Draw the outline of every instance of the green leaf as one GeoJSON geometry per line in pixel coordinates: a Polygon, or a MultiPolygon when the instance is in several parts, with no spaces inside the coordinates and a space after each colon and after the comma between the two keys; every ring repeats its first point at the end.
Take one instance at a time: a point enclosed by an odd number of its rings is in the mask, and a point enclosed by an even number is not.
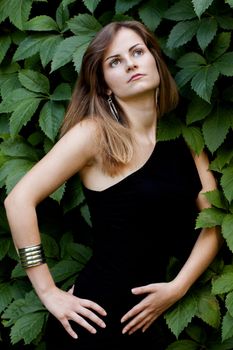
{"type": "Polygon", "coordinates": [[[231,292],[227,294],[225,301],[226,307],[231,316],[233,317],[233,292],[231,292]]]}
{"type": "Polygon", "coordinates": [[[191,40],[198,30],[199,24],[198,20],[193,20],[189,21],[183,21],[176,24],[172,29],[168,37],[167,45],[169,48],[173,48],[181,46],[185,44],[191,40]]]}
{"type": "Polygon", "coordinates": [[[217,22],[215,18],[211,17],[209,18],[205,18],[201,19],[200,25],[197,31],[197,40],[199,45],[202,50],[203,51],[204,51],[213,39],[215,37],[217,30],[217,22]]]}
{"type": "Polygon", "coordinates": [[[223,211],[219,209],[215,208],[205,208],[199,213],[197,218],[196,221],[196,229],[201,228],[209,227],[213,227],[219,225],[221,225],[224,217],[225,215],[223,211]]]}
{"type": "Polygon", "coordinates": [[[230,203],[232,201],[233,197],[233,168],[232,166],[223,170],[223,174],[220,182],[223,189],[224,194],[230,203]]]}
{"type": "Polygon", "coordinates": [[[231,33],[225,32],[221,32],[223,33],[219,33],[214,39],[211,45],[208,49],[207,52],[208,60],[213,62],[214,61],[226,52],[230,45],[231,39],[231,33]]]}
{"type": "Polygon", "coordinates": [[[36,34],[36,35],[29,36],[24,39],[20,44],[16,50],[14,55],[13,56],[13,61],[15,61],[22,60],[26,58],[31,57],[40,51],[40,47],[43,41],[47,39],[47,37],[48,36],[39,34],[41,35],[36,34]]]}
{"type": "Polygon", "coordinates": [[[52,72],[63,66],[72,60],[72,55],[75,50],[80,44],[80,38],[77,36],[72,36],[70,37],[65,39],[58,44],[54,54],[51,66],[51,72],[52,72]]]}
{"type": "Polygon", "coordinates": [[[232,282],[233,278],[233,268],[230,264],[229,266],[225,266],[223,271],[221,275],[213,280],[212,283],[212,293],[215,294],[222,294],[227,293],[233,291],[233,286],[232,282]]]}
{"type": "Polygon", "coordinates": [[[226,3],[229,4],[230,7],[233,8],[233,0],[225,0],[226,3]]]}
{"type": "Polygon", "coordinates": [[[141,0],[129,0],[131,1],[125,0],[116,0],[115,9],[116,14],[123,14],[125,13],[134,6],[139,4],[141,0]]]}
{"type": "Polygon", "coordinates": [[[38,337],[39,333],[40,334],[45,323],[46,322],[47,312],[37,312],[33,313],[30,313],[25,315],[18,319],[14,325],[12,326],[11,331],[10,338],[11,336],[11,341],[13,345],[20,341],[20,340],[24,340],[25,345],[29,344],[38,337]]]}
{"type": "Polygon", "coordinates": [[[199,348],[199,344],[191,340],[179,340],[171,344],[167,347],[166,346],[166,350],[198,350],[199,348]]]}
{"type": "Polygon", "coordinates": [[[13,73],[13,74],[6,75],[5,78],[1,84],[1,88],[0,86],[1,91],[1,95],[3,100],[6,100],[8,95],[12,94],[12,91],[22,87],[18,79],[18,75],[17,73],[13,73]]]}
{"type": "Polygon", "coordinates": [[[182,132],[185,140],[190,147],[191,148],[195,151],[196,154],[200,154],[204,147],[204,140],[201,132],[199,128],[195,127],[189,127],[183,126],[182,128],[182,132]]]}
{"type": "Polygon", "coordinates": [[[55,53],[58,46],[63,40],[61,36],[55,35],[50,35],[52,36],[48,36],[47,39],[42,42],[40,48],[40,56],[41,62],[44,68],[53,58],[55,53]]]}
{"type": "Polygon", "coordinates": [[[12,299],[11,286],[9,283],[3,283],[1,284],[0,285],[0,313],[9,305],[12,299]]]}
{"type": "Polygon", "coordinates": [[[13,137],[23,128],[32,117],[37,109],[41,99],[37,98],[28,98],[23,100],[17,105],[17,106],[11,116],[10,121],[10,130],[11,134],[13,137]]]}
{"type": "Polygon", "coordinates": [[[36,92],[40,92],[48,95],[50,86],[48,78],[44,75],[36,71],[34,71],[30,69],[22,69],[19,73],[18,75],[20,83],[26,88],[30,91],[36,92]]]}
{"type": "Polygon", "coordinates": [[[157,139],[161,141],[165,141],[174,139],[180,136],[182,131],[182,124],[180,120],[173,115],[168,115],[170,116],[163,117],[163,118],[159,120],[157,134],[157,139]]]}
{"type": "Polygon", "coordinates": [[[10,244],[10,239],[8,238],[6,239],[1,239],[0,242],[0,260],[4,260],[3,259],[6,255],[8,252],[10,244]]]}
{"type": "Polygon", "coordinates": [[[34,164],[31,161],[23,159],[16,159],[8,162],[14,162],[14,164],[13,168],[14,172],[13,173],[9,173],[7,177],[6,178],[6,184],[7,194],[8,194],[21,178],[31,169],[34,164]]]}
{"type": "Polygon", "coordinates": [[[85,245],[79,243],[75,243],[73,242],[68,244],[66,249],[68,254],[75,260],[80,263],[80,264],[85,265],[90,258],[92,254],[92,249],[89,247],[85,245]]]}
{"type": "Polygon", "coordinates": [[[89,36],[89,39],[94,37],[97,32],[102,28],[101,24],[92,16],[88,14],[81,14],[79,15],[74,17],[67,22],[69,28],[74,34],[78,36],[82,36],[86,37],[86,42],[89,36]]]}
{"type": "Polygon", "coordinates": [[[87,224],[91,227],[92,225],[90,213],[89,208],[87,205],[88,204],[85,204],[81,206],[80,210],[81,214],[85,220],[87,224]]]}
{"type": "Polygon", "coordinates": [[[210,163],[210,169],[222,173],[223,168],[227,165],[229,165],[230,162],[233,157],[233,149],[229,149],[223,145],[217,151],[217,155],[215,159],[210,163]]]}
{"type": "Polygon", "coordinates": [[[98,5],[101,1],[102,0],[83,0],[84,4],[88,10],[92,13],[94,13],[94,12],[98,5]]]}
{"type": "Polygon", "coordinates": [[[186,121],[188,125],[200,120],[204,119],[207,115],[209,115],[213,107],[213,106],[197,96],[195,96],[191,101],[188,107],[186,118],[186,121]]]}
{"type": "Polygon", "coordinates": [[[205,196],[208,200],[210,204],[220,209],[227,209],[227,206],[228,208],[227,202],[221,191],[217,189],[210,191],[204,193],[205,196]]]}
{"type": "Polygon", "coordinates": [[[207,63],[204,57],[201,55],[197,53],[193,52],[189,52],[179,58],[176,63],[177,66],[181,68],[200,68],[200,66],[205,66],[207,63]]]}
{"type": "Polygon", "coordinates": [[[67,186],[66,193],[64,197],[63,204],[64,212],[66,213],[74,208],[78,206],[83,202],[85,198],[83,192],[82,186],[80,180],[79,175],[75,175],[77,176],[73,176],[67,183],[67,186]]]}
{"type": "Polygon", "coordinates": [[[233,58],[233,52],[227,52],[215,61],[215,65],[221,74],[225,75],[226,76],[233,76],[233,64],[232,66],[233,58]]]}
{"type": "Polygon", "coordinates": [[[60,128],[62,121],[64,116],[65,110],[64,106],[60,103],[53,101],[49,101],[44,104],[44,105],[41,110],[39,118],[39,124],[42,130],[45,134],[47,136],[51,139],[50,140],[54,141],[60,128]]]}
{"type": "Polygon", "coordinates": [[[9,15],[10,9],[9,4],[9,0],[1,0],[0,3],[0,22],[3,22],[9,15]]]}
{"type": "Polygon", "coordinates": [[[233,17],[232,19],[230,12],[228,17],[226,14],[226,16],[222,15],[221,16],[217,16],[215,17],[217,20],[219,24],[220,28],[224,29],[225,30],[232,30],[233,28],[233,17]]]}
{"type": "Polygon", "coordinates": [[[185,85],[193,78],[197,71],[199,71],[200,68],[198,66],[196,67],[192,67],[183,69],[176,74],[175,79],[176,82],[178,87],[181,88],[185,85]]]}
{"type": "Polygon", "coordinates": [[[24,29],[32,31],[58,31],[58,27],[56,21],[55,23],[54,19],[46,15],[40,15],[31,19],[24,25],[24,29]]]}
{"type": "Polygon", "coordinates": [[[224,217],[222,225],[222,234],[226,241],[227,245],[232,252],[233,252],[233,214],[228,214],[224,217]]]}
{"type": "Polygon", "coordinates": [[[228,311],[224,317],[223,316],[222,329],[222,341],[223,341],[232,337],[233,335],[233,318],[228,311]]]}
{"type": "Polygon", "coordinates": [[[162,0],[154,2],[153,0],[150,0],[145,3],[142,3],[138,11],[140,18],[145,25],[152,31],[156,31],[155,30],[161,22],[163,14],[163,10],[162,12],[164,1],[162,0]]]}
{"type": "Polygon", "coordinates": [[[60,203],[61,200],[64,194],[65,190],[65,183],[62,185],[55,191],[50,195],[50,199],[51,198],[59,203],[60,203]]]}
{"type": "Polygon", "coordinates": [[[200,67],[199,71],[195,74],[191,81],[191,86],[198,96],[205,100],[205,101],[210,102],[210,100],[213,88],[216,81],[218,79],[219,73],[218,69],[213,65],[208,65],[206,66],[200,67]]]}
{"type": "Polygon", "coordinates": [[[14,111],[15,107],[16,106],[25,99],[36,98],[37,96],[36,94],[27,90],[23,88],[19,88],[12,91],[7,95],[6,96],[0,105],[0,113],[8,113],[14,111]]]}
{"type": "Polygon", "coordinates": [[[51,96],[51,100],[54,101],[69,101],[71,97],[71,93],[72,93],[70,84],[66,83],[60,83],[62,84],[58,85],[51,96]]]}
{"type": "Polygon", "coordinates": [[[51,272],[53,277],[54,278],[56,283],[60,282],[74,275],[78,275],[79,270],[80,272],[83,267],[84,266],[76,261],[70,260],[62,260],[59,262],[51,268],[51,272]]]}
{"type": "Polygon", "coordinates": [[[215,296],[211,294],[210,290],[206,288],[201,288],[203,289],[199,289],[197,294],[198,296],[198,307],[197,316],[202,319],[206,323],[214,328],[218,329],[218,328],[220,324],[220,320],[221,316],[219,304],[215,296]]]}
{"type": "Polygon", "coordinates": [[[9,18],[12,23],[18,28],[21,30],[25,29],[24,28],[24,25],[28,19],[31,11],[32,4],[32,0],[10,0],[9,3],[9,7],[10,9],[9,14],[9,18]]]}
{"type": "Polygon", "coordinates": [[[228,131],[231,126],[230,114],[230,110],[226,109],[221,106],[220,107],[216,109],[211,113],[210,113],[206,119],[203,124],[203,133],[206,144],[210,151],[212,152],[216,151],[219,147],[224,141],[228,132],[228,131]]]}
{"type": "Polygon", "coordinates": [[[67,27],[67,23],[66,23],[69,19],[69,11],[67,7],[64,7],[62,3],[61,2],[56,11],[56,22],[60,31],[65,31],[66,27],[67,27]]]}
{"type": "Polygon", "coordinates": [[[195,315],[197,311],[197,302],[193,295],[191,294],[190,294],[186,296],[181,300],[172,308],[168,310],[165,314],[165,319],[168,326],[172,332],[176,337],[177,338],[183,330],[184,330],[195,315]]]}
{"type": "Polygon", "coordinates": [[[182,21],[194,18],[196,17],[193,7],[190,1],[191,0],[179,0],[181,1],[177,1],[165,12],[164,17],[171,20],[178,21],[182,21]]]}
{"type": "Polygon", "coordinates": [[[2,62],[11,44],[11,37],[9,35],[5,35],[0,37],[0,63],[2,62]]]}
{"type": "Polygon", "coordinates": [[[194,6],[194,10],[197,16],[200,17],[211,4],[212,4],[213,0],[201,0],[203,1],[197,0],[192,0],[193,6],[194,6]]]}
{"type": "Polygon", "coordinates": [[[81,67],[82,61],[83,56],[89,44],[89,42],[88,40],[87,42],[85,37],[82,37],[82,41],[81,39],[80,44],[77,48],[73,54],[73,61],[75,68],[76,71],[79,72],[81,67]]]}

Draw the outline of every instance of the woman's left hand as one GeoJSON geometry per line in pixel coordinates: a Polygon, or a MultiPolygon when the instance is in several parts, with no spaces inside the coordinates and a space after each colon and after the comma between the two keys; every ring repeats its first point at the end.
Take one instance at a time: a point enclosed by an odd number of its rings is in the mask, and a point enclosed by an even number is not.
{"type": "Polygon", "coordinates": [[[122,317],[121,322],[129,321],[124,327],[122,331],[124,333],[133,334],[136,330],[141,329],[143,333],[159,316],[177,301],[182,297],[181,293],[173,281],[165,283],[155,283],[135,288],[132,289],[132,293],[136,295],[146,294],[146,296],[137,304],[122,317]]]}

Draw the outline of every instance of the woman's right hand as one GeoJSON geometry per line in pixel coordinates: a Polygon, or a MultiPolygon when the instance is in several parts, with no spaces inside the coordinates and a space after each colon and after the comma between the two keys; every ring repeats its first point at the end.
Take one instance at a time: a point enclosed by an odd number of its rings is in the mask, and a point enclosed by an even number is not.
{"type": "Polygon", "coordinates": [[[96,329],[85,319],[88,319],[93,322],[100,327],[105,328],[106,326],[104,322],[96,313],[102,316],[106,316],[106,311],[100,306],[96,303],[92,301],[87,299],[83,299],[75,296],[70,292],[66,292],[56,287],[52,287],[42,296],[40,298],[45,307],[59,320],[67,332],[74,338],[78,338],[78,334],[75,333],[71,326],[69,322],[71,320],[77,323],[81,326],[85,328],[91,333],[96,333],[96,329]]]}

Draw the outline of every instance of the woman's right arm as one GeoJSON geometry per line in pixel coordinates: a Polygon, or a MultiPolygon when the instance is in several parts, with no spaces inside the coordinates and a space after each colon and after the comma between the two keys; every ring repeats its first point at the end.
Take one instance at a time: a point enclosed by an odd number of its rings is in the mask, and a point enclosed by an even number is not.
{"type": "MultiPolygon", "coordinates": [[[[84,168],[95,155],[94,153],[96,149],[94,142],[95,137],[93,126],[88,123],[82,123],[75,126],[58,141],[48,154],[43,157],[15,186],[6,198],[4,202],[13,240],[17,250],[23,248],[40,244],[41,240],[36,213],[36,206],[53,192],[68,179],[73,175],[84,168]]],[[[47,309],[59,320],[67,331],[72,337],[76,338],[77,336],[70,326],[69,320],[73,320],[80,324],[91,332],[95,333],[95,328],[90,325],[82,316],[91,320],[100,326],[104,327],[104,323],[96,313],[105,316],[105,310],[95,303],[89,300],[78,298],[57,288],[46,263],[26,269],[27,274],[38,296],[47,309]]]]}

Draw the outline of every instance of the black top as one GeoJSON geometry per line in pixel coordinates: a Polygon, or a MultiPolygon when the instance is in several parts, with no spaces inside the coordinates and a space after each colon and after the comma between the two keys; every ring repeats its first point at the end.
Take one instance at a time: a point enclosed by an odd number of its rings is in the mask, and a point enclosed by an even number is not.
{"type": "MultiPolygon", "coordinates": [[[[102,191],[96,191],[84,188],[84,192],[91,216],[95,241],[93,255],[86,269],[89,282],[97,275],[105,293],[115,288],[122,291],[126,288],[138,286],[148,283],[165,280],[165,272],[169,257],[172,255],[185,260],[189,254],[197,235],[194,229],[197,212],[195,201],[201,185],[197,170],[190,151],[184,141],[180,138],[175,140],[163,142],[158,142],[149,158],[143,166],[116,184],[102,191]]],[[[84,283],[86,273],[85,268],[80,277],[84,283]]],[[[96,288],[92,285],[92,290],[96,288]]]]}

